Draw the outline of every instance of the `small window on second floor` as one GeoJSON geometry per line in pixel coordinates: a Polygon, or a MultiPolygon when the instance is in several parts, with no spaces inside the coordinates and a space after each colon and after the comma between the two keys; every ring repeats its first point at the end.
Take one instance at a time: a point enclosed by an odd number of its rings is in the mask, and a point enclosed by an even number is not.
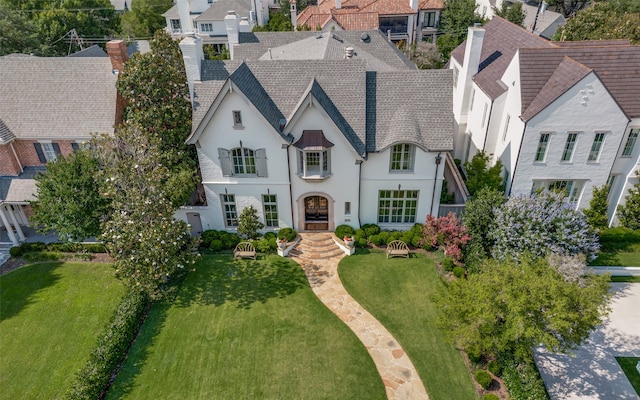
{"type": "Polygon", "coordinates": [[[636,128],[638,129],[632,129],[630,132],[626,142],[622,153],[622,157],[630,157],[633,153],[634,148],[638,137],[640,133],[640,128],[636,128]]]}
{"type": "Polygon", "coordinates": [[[212,23],[202,23],[200,28],[201,32],[205,33],[206,31],[207,33],[213,31],[213,27],[212,23]]]}
{"type": "Polygon", "coordinates": [[[570,162],[572,158],[573,152],[577,139],[578,134],[576,133],[569,133],[567,137],[567,139],[561,160],[563,162],[570,162]]]}
{"type": "Polygon", "coordinates": [[[395,172],[412,172],[414,167],[414,157],[415,149],[413,145],[409,144],[397,144],[392,146],[391,152],[390,167],[390,171],[395,172]]]}
{"type": "Polygon", "coordinates": [[[234,127],[241,127],[243,126],[242,119],[241,111],[237,110],[234,110],[233,113],[233,123],[234,127]]]}
{"type": "Polygon", "coordinates": [[[546,154],[548,143],[549,143],[550,135],[549,133],[542,133],[541,132],[537,150],[534,159],[537,162],[544,162],[546,154]]]}
{"type": "Polygon", "coordinates": [[[588,157],[588,161],[598,161],[599,156],[601,151],[605,136],[605,133],[601,132],[597,132],[595,135],[591,150],[588,157]]]}
{"type": "Polygon", "coordinates": [[[174,33],[175,32],[180,32],[181,30],[181,24],[179,19],[171,19],[170,22],[171,27],[174,33]]]}

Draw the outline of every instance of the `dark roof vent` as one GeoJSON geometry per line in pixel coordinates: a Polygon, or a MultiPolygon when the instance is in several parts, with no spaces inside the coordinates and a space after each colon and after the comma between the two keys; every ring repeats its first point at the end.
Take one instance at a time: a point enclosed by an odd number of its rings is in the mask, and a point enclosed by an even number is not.
{"type": "Polygon", "coordinates": [[[366,43],[368,43],[370,41],[370,37],[368,33],[367,32],[363,32],[361,35],[361,40],[366,43]]]}

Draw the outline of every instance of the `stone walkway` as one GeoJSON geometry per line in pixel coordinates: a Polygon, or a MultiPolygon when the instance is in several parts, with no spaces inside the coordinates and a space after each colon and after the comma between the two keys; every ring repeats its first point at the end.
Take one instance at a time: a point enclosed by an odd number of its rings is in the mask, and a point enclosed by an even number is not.
{"type": "Polygon", "coordinates": [[[334,244],[331,234],[323,233],[301,233],[302,240],[296,248],[290,254],[295,261],[301,265],[310,283],[312,289],[319,299],[353,331],[365,346],[372,358],[384,383],[388,400],[416,400],[429,398],[422,382],[411,361],[397,341],[386,328],[369,313],[360,306],[347,292],[341,282],[337,272],[338,263],[346,255],[334,244]]]}

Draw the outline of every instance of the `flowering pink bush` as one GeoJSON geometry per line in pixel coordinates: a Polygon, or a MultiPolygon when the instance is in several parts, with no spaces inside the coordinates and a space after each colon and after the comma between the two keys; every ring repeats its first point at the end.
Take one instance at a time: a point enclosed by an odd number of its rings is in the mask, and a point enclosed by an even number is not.
{"type": "Polygon", "coordinates": [[[470,241],[470,237],[465,226],[461,225],[460,222],[454,213],[450,213],[445,217],[434,218],[432,215],[427,216],[426,221],[422,228],[423,238],[421,245],[423,246],[427,245],[433,248],[440,248],[444,249],[446,255],[458,260],[462,259],[462,247],[470,241]]]}

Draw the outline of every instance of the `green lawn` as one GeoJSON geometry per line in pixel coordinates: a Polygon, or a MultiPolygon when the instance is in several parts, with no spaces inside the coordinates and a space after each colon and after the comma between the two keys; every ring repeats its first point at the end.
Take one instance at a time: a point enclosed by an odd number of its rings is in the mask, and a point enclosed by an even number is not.
{"type": "Polygon", "coordinates": [[[612,252],[601,252],[595,260],[589,263],[590,265],[597,266],[640,266],[640,242],[626,247],[625,249],[612,252]]]}
{"type": "Polygon", "coordinates": [[[625,373],[630,382],[634,388],[637,394],[640,395],[640,374],[636,368],[636,364],[640,361],[640,357],[616,357],[616,359],[625,373]]]}
{"type": "Polygon", "coordinates": [[[0,399],[60,399],[73,382],[75,373],[83,366],[95,344],[96,336],[107,323],[125,290],[115,277],[110,265],[79,263],[48,263],[26,266],[0,277],[0,399]]]}
{"type": "Polygon", "coordinates": [[[109,399],[288,399],[386,399],[383,385],[375,367],[365,348],[352,332],[318,300],[311,290],[301,268],[291,260],[273,256],[256,261],[246,260],[234,262],[229,255],[210,255],[204,257],[185,281],[174,304],[154,306],[123,368],[108,395],[109,399]]]}
{"type": "Polygon", "coordinates": [[[431,400],[449,399],[453,400],[478,398],[473,383],[459,351],[445,339],[445,335],[436,325],[438,310],[429,297],[442,284],[435,270],[433,261],[425,255],[414,253],[410,259],[402,258],[386,259],[385,254],[379,251],[365,252],[360,250],[355,256],[347,257],[342,260],[339,267],[339,275],[344,285],[352,296],[371,313],[395,336],[409,356],[423,381],[431,400]]]}
{"type": "Polygon", "coordinates": [[[611,276],[610,279],[611,282],[636,283],[640,283],[640,276],[611,276]]]}

